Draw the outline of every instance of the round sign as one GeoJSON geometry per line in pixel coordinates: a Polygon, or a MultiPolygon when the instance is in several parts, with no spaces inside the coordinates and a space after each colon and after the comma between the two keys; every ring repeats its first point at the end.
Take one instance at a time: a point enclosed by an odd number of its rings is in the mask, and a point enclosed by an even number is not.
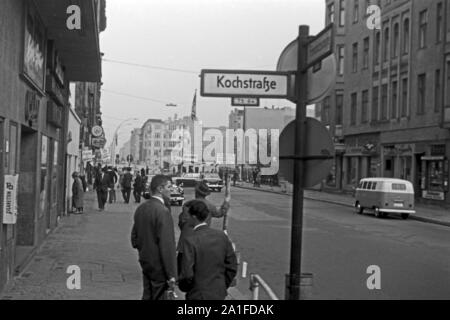
{"type": "MultiPolygon", "coordinates": [[[[334,145],[330,134],[326,127],[317,120],[312,118],[307,118],[306,126],[307,136],[305,156],[311,157],[318,156],[329,156],[334,157],[335,154],[334,145]]],[[[313,187],[322,181],[329,174],[334,162],[334,158],[328,159],[317,159],[305,160],[304,181],[303,187],[313,187]]],[[[279,157],[294,156],[295,152],[295,133],[296,125],[294,120],[286,126],[280,135],[279,142],[279,157]]],[[[289,183],[293,183],[294,177],[294,160],[280,160],[279,172],[289,183]]]]}
{"type": "MultiPolygon", "coordinates": [[[[337,64],[335,55],[331,53],[331,55],[323,59],[320,64],[318,64],[308,69],[308,81],[307,104],[313,104],[322,100],[326,95],[335,82],[337,73],[337,64]]],[[[297,39],[288,44],[281,54],[277,64],[277,71],[282,72],[292,72],[290,81],[289,96],[289,100],[293,102],[297,102],[296,91],[296,78],[294,72],[296,72],[298,67],[297,65],[298,57],[298,42],[297,39]]]]}
{"type": "Polygon", "coordinates": [[[97,125],[92,128],[91,132],[94,137],[100,137],[103,133],[103,129],[102,127],[97,125]]]}

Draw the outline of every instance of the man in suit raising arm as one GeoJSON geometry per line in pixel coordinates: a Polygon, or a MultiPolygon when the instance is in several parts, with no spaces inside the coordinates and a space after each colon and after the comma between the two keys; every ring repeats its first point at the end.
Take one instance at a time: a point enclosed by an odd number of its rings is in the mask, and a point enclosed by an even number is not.
{"type": "Polygon", "coordinates": [[[170,179],[162,175],[156,175],[152,180],[150,186],[152,197],[137,208],[134,217],[134,223],[131,235],[131,241],[133,248],[137,249],[139,253],[139,261],[142,269],[144,290],[142,300],[164,300],[166,290],[173,290],[175,285],[176,269],[176,254],[174,228],[172,217],[168,209],[164,203],[164,197],[170,197],[170,179]]]}
{"type": "Polygon", "coordinates": [[[210,214],[207,206],[202,200],[192,200],[189,204],[189,213],[194,225],[194,232],[182,239],[180,244],[182,249],[179,258],[180,263],[179,272],[179,288],[186,293],[186,300],[224,300],[227,295],[227,291],[237,273],[237,259],[230,240],[226,234],[222,231],[211,229],[206,222],[206,220],[210,214]]]}

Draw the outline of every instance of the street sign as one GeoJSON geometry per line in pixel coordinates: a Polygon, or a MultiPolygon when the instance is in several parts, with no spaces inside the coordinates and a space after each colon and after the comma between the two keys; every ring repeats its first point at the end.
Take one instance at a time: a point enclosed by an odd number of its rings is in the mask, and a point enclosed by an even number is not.
{"type": "Polygon", "coordinates": [[[307,49],[307,68],[315,65],[321,61],[326,57],[333,53],[334,40],[333,42],[334,38],[333,31],[334,33],[334,28],[333,24],[331,24],[328,26],[311,40],[308,44],[307,49]]]}
{"type": "Polygon", "coordinates": [[[106,143],[106,139],[104,138],[92,138],[92,139],[91,143],[93,147],[98,148],[102,148],[104,147],[106,143]]]}
{"type": "Polygon", "coordinates": [[[82,153],[82,160],[85,161],[90,161],[92,160],[94,156],[92,152],[92,150],[83,150],[82,153]]]}
{"type": "MultiPolygon", "coordinates": [[[[325,126],[315,119],[311,118],[307,118],[306,127],[307,137],[305,154],[305,175],[303,187],[312,187],[319,183],[329,174],[334,162],[333,158],[335,154],[334,145],[332,138],[325,126]]],[[[293,183],[294,171],[294,159],[285,159],[294,156],[295,121],[291,121],[280,134],[279,143],[280,167],[279,172],[289,182],[293,183]]]]}
{"type": "MultiPolygon", "coordinates": [[[[335,82],[337,74],[337,64],[335,55],[331,53],[320,61],[314,64],[314,68],[309,68],[307,73],[308,75],[307,103],[310,104],[314,104],[323,99],[335,82]]],[[[295,71],[297,70],[298,52],[298,42],[297,39],[288,44],[281,54],[277,64],[277,71],[284,72],[290,72],[290,83],[288,99],[293,102],[297,102],[296,91],[296,78],[295,71]]]]}
{"type": "Polygon", "coordinates": [[[102,136],[103,132],[103,128],[101,126],[95,125],[97,126],[92,127],[91,132],[94,137],[98,137],[102,136]]]}
{"type": "Polygon", "coordinates": [[[251,98],[237,97],[233,97],[232,100],[232,106],[239,106],[252,107],[256,107],[260,106],[260,99],[258,98],[251,98]]]}
{"type": "Polygon", "coordinates": [[[268,98],[287,98],[289,85],[289,81],[288,74],[283,72],[261,71],[227,70],[201,70],[201,96],[212,97],[238,97],[251,98],[255,97],[268,98]]]}

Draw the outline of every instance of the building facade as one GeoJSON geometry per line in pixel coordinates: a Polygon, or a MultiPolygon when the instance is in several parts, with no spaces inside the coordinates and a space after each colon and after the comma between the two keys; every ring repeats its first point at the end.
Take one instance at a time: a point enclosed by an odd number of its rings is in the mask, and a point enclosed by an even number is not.
{"type": "Polygon", "coordinates": [[[87,31],[83,34],[69,30],[66,25],[67,9],[73,3],[64,0],[44,1],[18,0],[5,0],[0,3],[0,79],[1,86],[0,96],[0,197],[2,205],[0,209],[0,291],[12,277],[23,269],[32,254],[55,227],[65,208],[65,196],[63,192],[66,181],[65,160],[68,137],[69,101],[69,81],[84,81],[99,82],[101,77],[101,65],[98,36],[100,30],[103,1],[88,1],[78,2],[83,16],[83,27],[87,31]],[[17,195],[2,199],[6,188],[7,192],[14,190],[17,195]],[[17,211],[13,209],[17,204],[17,211]]]}
{"type": "Polygon", "coordinates": [[[385,0],[379,1],[342,0],[338,1],[327,1],[326,23],[334,22],[336,26],[336,56],[338,63],[338,77],[335,88],[322,102],[322,121],[329,126],[338,147],[335,167],[325,182],[326,187],[352,192],[361,178],[374,176],[402,178],[410,181],[414,184],[416,196],[424,202],[450,205],[450,196],[448,186],[449,175],[450,139],[448,115],[450,80],[448,57],[450,26],[447,21],[449,16],[448,1],[432,0],[385,0]],[[367,10],[369,5],[377,5],[381,10],[380,25],[373,25],[367,10]]]}

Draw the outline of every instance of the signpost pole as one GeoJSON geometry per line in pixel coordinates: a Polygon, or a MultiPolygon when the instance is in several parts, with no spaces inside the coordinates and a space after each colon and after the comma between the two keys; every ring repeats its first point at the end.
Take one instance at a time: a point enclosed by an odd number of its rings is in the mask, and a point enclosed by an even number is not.
{"type": "Polygon", "coordinates": [[[300,300],[301,269],[303,213],[304,189],[304,161],[300,158],[305,154],[306,146],[306,110],[307,88],[307,72],[306,68],[307,62],[307,48],[309,32],[309,27],[303,25],[299,27],[298,48],[298,62],[296,79],[296,91],[297,95],[296,116],[295,151],[294,170],[294,185],[292,215],[291,245],[290,268],[290,274],[287,275],[286,282],[286,300],[300,300]]]}

